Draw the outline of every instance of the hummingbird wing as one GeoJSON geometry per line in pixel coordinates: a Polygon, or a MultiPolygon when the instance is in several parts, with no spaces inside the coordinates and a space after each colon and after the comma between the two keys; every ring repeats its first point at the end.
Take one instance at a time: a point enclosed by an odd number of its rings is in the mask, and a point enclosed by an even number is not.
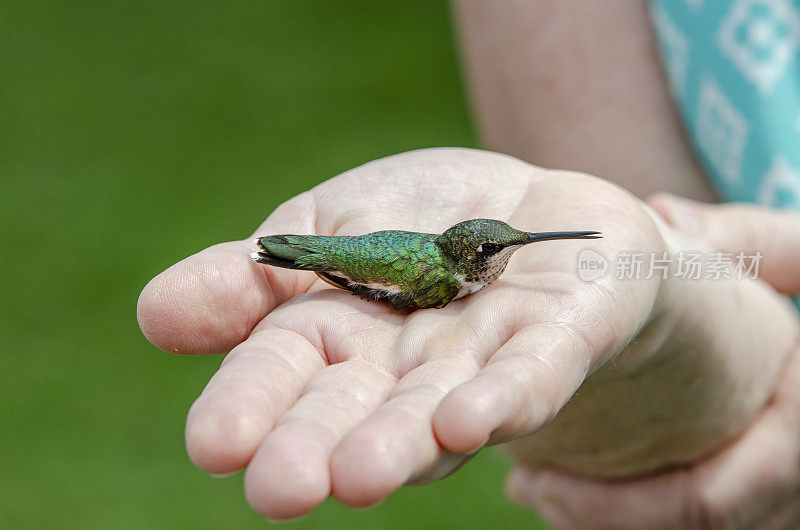
{"type": "Polygon", "coordinates": [[[419,308],[441,308],[447,305],[459,292],[462,284],[447,270],[438,266],[432,266],[417,283],[417,287],[412,292],[414,305],[419,308]]]}
{"type": "Polygon", "coordinates": [[[337,287],[348,290],[365,299],[389,302],[394,309],[409,307],[416,307],[421,309],[432,308],[441,308],[448,304],[460,291],[460,282],[447,271],[439,267],[429,266],[417,281],[416,288],[410,291],[404,291],[399,287],[388,284],[384,285],[376,284],[364,284],[356,282],[338,272],[330,272],[318,271],[317,274],[325,281],[337,287]]]}

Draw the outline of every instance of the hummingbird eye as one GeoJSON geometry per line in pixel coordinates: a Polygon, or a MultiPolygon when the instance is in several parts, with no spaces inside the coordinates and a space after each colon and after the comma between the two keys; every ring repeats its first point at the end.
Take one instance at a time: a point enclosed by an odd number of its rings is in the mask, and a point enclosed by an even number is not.
{"type": "Polygon", "coordinates": [[[484,243],[479,245],[476,252],[485,256],[490,256],[500,251],[503,247],[499,245],[491,243],[484,243]]]}

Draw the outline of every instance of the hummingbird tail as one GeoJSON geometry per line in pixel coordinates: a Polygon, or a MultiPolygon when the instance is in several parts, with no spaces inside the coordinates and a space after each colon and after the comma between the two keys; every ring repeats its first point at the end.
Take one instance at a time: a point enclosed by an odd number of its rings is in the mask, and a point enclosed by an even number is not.
{"type": "Polygon", "coordinates": [[[530,238],[530,242],[535,242],[562,239],[591,239],[602,238],[602,233],[595,231],[572,231],[570,232],[547,232],[529,233],[530,238]]]}
{"type": "Polygon", "coordinates": [[[309,258],[313,257],[314,252],[308,248],[304,236],[285,235],[259,237],[255,242],[259,248],[259,252],[251,254],[252,259],[256,262],[284,268],[302,270],[318,270],[309,258]]]}

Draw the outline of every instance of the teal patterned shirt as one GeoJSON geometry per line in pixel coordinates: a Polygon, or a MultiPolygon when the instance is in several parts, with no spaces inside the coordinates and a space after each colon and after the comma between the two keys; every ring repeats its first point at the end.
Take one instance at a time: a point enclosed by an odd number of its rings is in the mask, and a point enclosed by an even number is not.
{"type": "Polygon", "coordinates": [[[773,207],[800,210],[800,52],[800,0],[651,0],[651,15],[665,68],[688,135],[712,182],[723,200],[754,202],[773,207]]]}

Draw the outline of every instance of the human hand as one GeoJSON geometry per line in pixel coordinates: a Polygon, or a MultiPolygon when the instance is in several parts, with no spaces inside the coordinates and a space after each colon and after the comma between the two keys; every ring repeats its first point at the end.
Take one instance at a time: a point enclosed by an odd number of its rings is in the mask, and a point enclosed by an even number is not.
{"type": "MultiPolygon", "coordinates": [[[[553,470],[533,471],[520,467],[513,471],[508,480],[508,489],[514,499],[537,510],[558,528],[732,528],[746,527],[769,528],[796,528],[800,522],[800,356],[800,348],[796,345],[791,349],[771,399],[744,431],[719,452],[685,468],[660,472],[644,478],[611,482],[591,479],[553,470]]],[[[800,220],[795,213],[778,212],[750,205],[706,205],[667,195],[656,195],[648,201],[675,227],[697,235],[715,248],[760,250],[765,255],[759,275],[781,293],[793,295],[800,293],[800,274],[796,271],[800,257],[800,220]]],[[[770,353],[754,351],[756,357],[770,353]]]]}
{"type": "MultiPolygon", "coordinates": [[[[399,312],[382,303],[367,302],[321,282],[314,274],[261,266],[249,259],[253,238],[211,247],[178,263],[151,281],[140,296],[138,313],[141,330],[158,348],[177,353],[230,353],[189,412],[186,428],[187,449],[194,463],[211,473],[224,474],[245,468],[245,491],[251,506],[268,517],[279,520],[305,514],[331,494],[350,507],[374,504],[403,484],[433,481],[453,471],[480,447],[527,435],[551,419],[589,374],[619,352],[642,327],[653,322],[663,282],[658,278],[624,282],[608,277],[587,284],[576,273],[577,254],[586,242],[566,241],[533,245],[517,252],[501,279],[479,293],[453,302],[443,309],[399,312]]],[[[379,160],[343,174],[283,204],[255,233],[361,234],[386,228],[438,232],[466,218],[483,217],[502,219],[522,230],[600,230],[605,238],[592,244],[610,255],[621,249],[663,250],[661,234],[639,202],[621,189],[590,176],[542,170],[508,157],[476,151],[447,149],[414,152],[379,160]]]]}

